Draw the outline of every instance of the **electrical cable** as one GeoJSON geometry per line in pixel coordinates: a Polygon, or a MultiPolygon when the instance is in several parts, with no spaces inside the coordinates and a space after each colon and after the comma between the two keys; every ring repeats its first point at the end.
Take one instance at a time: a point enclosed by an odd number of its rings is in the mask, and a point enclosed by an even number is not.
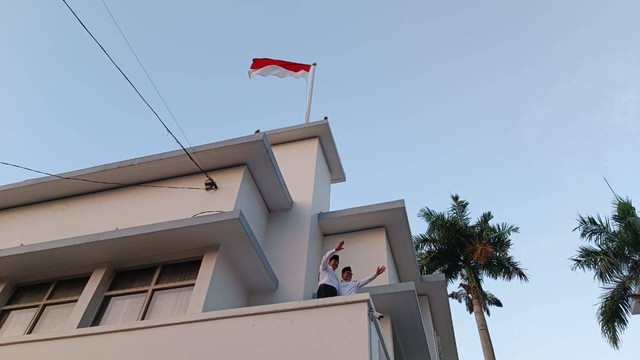
{"type": "Polygon", "coordinates": [[[191,155],[168,127],[157,113],[123,71],[117,64],[101,44],[90,31],[66,1],[67,0],[62,0],[63,2],[81,25],[108,58],[135,91],[141,99],[153,113],[165,129],[173,138],[178,144],[188,157],[200,171],[204,174],[207,179],[205,183],[205,190],[217,190],[218,188],[215,182],[206,172],[193,158],[191,155]]]}
{"type": "MultiPolygon", "coordinates": [[[[146,68],[142,63],[119,25],[110,9],[106,3],[105,0],[101,0],[110,17],[135,58],[147,77],[150,82],[170,115],[190,147],[193,147],[179,123],[153,80],[150,75],[146,68]]],[[[198,153],[193,154],[200,163],[202,163],[197,154],[198,153]]]]}
{"type": "Polygon", "coordinates": [[[205,211],[199,212],[190,217],[193,218],[194,218],[201,215],[210,213],[215,214],[220,214],[225,213],[225,211],[219,210],[208,210],[210,211],[205,211]]]}
{"type": "Polygon", "coordinates": [[[143,187],[154,188],[177,189],[200,190],[207,190],[204,188],[191,187],[171,186],[154,185],[136,184],[130,184],[92,180],[75,177],[67,177],[33,169],[27,167],[5,162],[1,161],[0,160],[0,164],[21,169],[40,174],[54,177],[65,180],[72,180],[93,183],[109,185],[115,185],[128,187],[130,186],[143,187]]]}

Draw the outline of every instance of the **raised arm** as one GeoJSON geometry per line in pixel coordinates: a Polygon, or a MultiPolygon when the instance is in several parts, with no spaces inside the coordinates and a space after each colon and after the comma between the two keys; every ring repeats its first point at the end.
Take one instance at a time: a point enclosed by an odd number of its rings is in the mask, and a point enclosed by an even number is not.
{"type": "Polygon", "coordinates": [[[331,256],[345,248],[344,247],[344,241],[341,241],[336,248],[332,249],[325,254],[322,258],[320,266],[320,271],[326,270],[328,266],[329,258],[330,260],[331,256]]]}
{"type": "Polygon", "coordinates": [[[381,274],[385,272],[386,268],[385,266],[379,266],[381,267],[377,267],[376,271],[373,274],[366,278],[358,281],[356,283],[357,289],[359,289],[363,287],[375,279],[381,274]]]}

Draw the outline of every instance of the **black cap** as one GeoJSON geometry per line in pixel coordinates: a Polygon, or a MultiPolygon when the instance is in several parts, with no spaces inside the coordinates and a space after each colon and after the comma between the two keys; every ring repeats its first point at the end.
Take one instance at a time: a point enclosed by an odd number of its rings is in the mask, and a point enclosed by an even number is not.
{"type": "Polygon", "coordinates": [[[346,272],[352,272],[352,270],[350,266],[347,266],[342,269],[342,274],[344,274],[346,272]]]}
{"type": "Polygon", "coordinates": [[[339,261],[339,255],[334,255],[330,257],[329,261],[334,260],[339,261]]]}

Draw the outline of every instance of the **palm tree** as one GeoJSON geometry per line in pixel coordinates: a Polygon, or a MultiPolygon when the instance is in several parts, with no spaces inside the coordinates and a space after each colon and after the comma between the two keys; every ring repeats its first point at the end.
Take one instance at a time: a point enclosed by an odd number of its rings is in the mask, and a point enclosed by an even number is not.
{"type": "Polygon", "coordinates": [[[452,202],[447,212],[438,212],[426,207],[420,210],[419,216],[429,224],[426,233],[413,236],[413,238],[421,273],[428,274],[439,272],[444,274],[449,285],[459,280],[459,290],[449,294],[449,297],[465,304],[468,311],[474,314],[485,360],[495,360],[495,355],[485,316],[490,316],[489,306],[503,307],[501,301],[482,287],[485,278],[495,279],[528,281],[528,277],[517,261],[508,253],[512,245],[510,235],[519,232],[518,227],[508,224],[489,224],[494,216],[489,212],[485,212],[472,224],[470,218],[467,201],[461,200],[457,194],[451,196],[452,202]]]}
{"type": "Polygon", "coordinates": [[[640,219],[630,199],[623,199],[616,195],[612,205],[614,209],[611,218],[603,218],[599,215],[593,216],[578,216],[578,225],[574,230],[579,230],[581,238],[589,244],[579,247],[577,255],[571,258],[573,270],[594,271],[594,277],[602,287],[601,299],[597,313],[597,317],[603,336],[615,349],[619,349],[621,340],[620,335],[627,327],[633,301],[640,301],[640,295],[636,292],[640,284],[640,219]]]}

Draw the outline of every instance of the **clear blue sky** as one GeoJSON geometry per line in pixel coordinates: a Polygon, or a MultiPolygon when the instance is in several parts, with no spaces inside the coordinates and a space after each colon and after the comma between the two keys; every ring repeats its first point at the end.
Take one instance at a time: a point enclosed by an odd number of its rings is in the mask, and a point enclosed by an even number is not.
{"type": "MultiPolygon", "coordinates": [[[[426,226],[415,216],[423,205],[444,211],[453,192],[469,200],[475,216],[490,209],[498,220],[519,225],[522,232],[514,237],[514,253],[531,275],[531,283],[487,284],[487,288],[501,298],[506,307],[494,310],[488,320],[498,359],[637,359],[640,352],[640,316],[632,317],[620,351],[613,350],[601,339],[595,316],[599,290],[589,274],[571,272],[568,259],[581,242],[573,231],[577,214],[609,213],[612,196],[601,177],[606,176],[617,192],[640,202],[640,42],[640,3],[633,1],[410,1],[398,2],[354,1],[140,1],[106,0],[117,20],[157,84],[193,146],[303,122],[307,85],[304,80],[246,77],[252,57],[273,57],[302,62],[318,62],[312,120],[328,116],[349,180],[332,188],[332,210],[398,199],[406,200],[413,233],[423,232],[426,226]]],[[[60,1],[8,0],[0,2],[0,160],[56,173],[177,149],[174,143],[60,1]]],[[[180,134],[112,23],[100,0],[67,0],[177,134],[180,134]]],[[[482,358],[474,319],[458,303],[451,303],[460,359],[482,358]]],[[[0,185],[35,177],[31,173],[0,166],[0,185]]]]}

